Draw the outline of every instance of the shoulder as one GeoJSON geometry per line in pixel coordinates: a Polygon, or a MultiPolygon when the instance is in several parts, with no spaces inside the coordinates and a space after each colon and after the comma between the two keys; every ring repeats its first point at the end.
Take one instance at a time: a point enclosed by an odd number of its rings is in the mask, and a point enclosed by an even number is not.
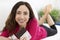
{"type": "Polygon", "coordinates": [[[30,26],[36,26],[38,23],[36,18],[32,18],[32,20],[31,18],[28,24],[30,26]]]}

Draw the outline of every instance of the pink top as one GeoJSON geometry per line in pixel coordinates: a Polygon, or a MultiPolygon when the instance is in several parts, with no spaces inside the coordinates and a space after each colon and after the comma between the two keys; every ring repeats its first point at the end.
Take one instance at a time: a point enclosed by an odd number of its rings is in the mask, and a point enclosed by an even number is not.
{"type": "MultiPolygon", "coordinates": [[[[46,37],[47,36],[47,32],[44,28],[39,26],[37,21],[36,18],[33,18],[33,20],[32,18],[28,24],[27,23],[26,30],[28,30],[28,31],[31,35],[32,36],[31,40],[39,40],[46,37]]],[[[6,30],[2,32],[0,36],[9,37],[9,33],[10,34],[8,30],[6,30]]],[[[14,35],[17,31],[18,31],[19,27],[17,26],[16,30],[13,30],[14,35]]]]}

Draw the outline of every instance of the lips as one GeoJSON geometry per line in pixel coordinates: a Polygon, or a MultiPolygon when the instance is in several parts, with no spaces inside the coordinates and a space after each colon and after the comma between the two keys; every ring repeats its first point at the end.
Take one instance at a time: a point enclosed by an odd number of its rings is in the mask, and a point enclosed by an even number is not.
{"type": "Polygon", "coordinates": [[[26,21],[22,20],[18,20],[18,23],[24,23],[26,21]]]}
{"type": "Polygon", "coordinates": [[[21,23],[25,23],[22,21],[18,22],[21,23]]]}

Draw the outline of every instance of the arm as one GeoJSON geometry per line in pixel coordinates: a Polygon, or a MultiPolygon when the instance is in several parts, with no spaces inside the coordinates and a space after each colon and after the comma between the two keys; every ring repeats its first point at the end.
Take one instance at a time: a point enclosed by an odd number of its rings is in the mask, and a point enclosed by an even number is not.
{"type": "Polygon", "coordinates": [[[2,33],[0,35],[0,40],[11,40],[8,38],[9,34],[8,30],[4,29],[6,30],[2,31],[2,33]]]}
{"type": "Polygon", "coordinates": [[[11,39],[1,36],[0,35],[0,40],[9,40],[11,39]]]}

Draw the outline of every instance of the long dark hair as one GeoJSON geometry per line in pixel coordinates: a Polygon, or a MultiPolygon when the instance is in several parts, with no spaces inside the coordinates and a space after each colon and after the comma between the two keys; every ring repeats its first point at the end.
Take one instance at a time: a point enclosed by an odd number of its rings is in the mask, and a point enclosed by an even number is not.
{"type": "Polygon", "coordinates": [[[17,3],[16,3],[12,9],[10,14],[6,21],[5,26],[3,30],[4,31],[6,29],[10,32],[15,29],[18,24],[15,19],[16,14],[16,10],[20,7],[19,6],[23,5],[27,5],[25,6],[29,9],[30,15],[29,14],[30,18],[29,20],[28,23],[30,20],[31,19],[35,17],[32,9],[29,3],[21,1],[17,3]]]}

